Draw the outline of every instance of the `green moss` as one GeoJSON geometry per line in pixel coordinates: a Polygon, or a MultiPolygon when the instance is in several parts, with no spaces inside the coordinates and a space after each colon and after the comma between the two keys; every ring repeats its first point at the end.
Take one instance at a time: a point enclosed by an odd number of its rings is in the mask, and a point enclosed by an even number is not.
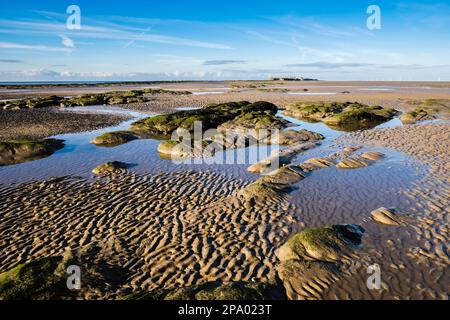
{"type": "Polygon", "coordinates": [[[94,144],[98,146],[107,147],[113,147],[124,144],[131,141],[138,139],[138,137],[135,133],[127,131],[116,131],[118,132],[113,132],[105,133],[95,138],[92,142],[94,144]]]}
{"type": "Polygon", "coordinates": [[[369,128],[391,119],[398,113],[395,109],[383,108],[380,106],[370,106],[354,102],[347,102],[343,103],[335,102],[328,102],[326,103],[298,103],[287,106],[285,113],[286,115],[298,118],[316,121],[320,121],[330,126],[346,131],[351,131],[365,128],[369,128]]]}
{"type": "Polygon", "coordinates": [[[57,271],[59,266],[63,261],[63,257],[54,257],[37,260],[28,263],[20,265],[13,269],[4,273],[0,274],[0,299],[5,300],[27,300],[32,299],[37,300],[44,299],[48,300],[53,298],[64,288],[65,282],[65,277],[62,277],[57,271]]]}
{"type": "Polygon", "coordinates": [[[265,102],[257,102],[252,104],[245,101],[240,102],[234,102],[209,105],[202,109],[182,111],[179,111],[172,114],[146,118],[132,124],[132,130],[138,131],[147,134],[153,134],[168,135],[179,128],[185,129],[191,132],[193,131],[195,122],[201,122],[203,131],[217,127],[222,124],[237,117],[237,116],[256,111],[266,114],[275,114],[278,108],[272,104],[265,102]]]}
{"type": "Polygon", "coordinates": [[[126,163],[115,161],[111,161],[113,162],[108,162],[100,165],[91,171],[95,174],[98,175],[105,175],[110,174],[121,173],[128,169],[130,165],[126,163]]]}

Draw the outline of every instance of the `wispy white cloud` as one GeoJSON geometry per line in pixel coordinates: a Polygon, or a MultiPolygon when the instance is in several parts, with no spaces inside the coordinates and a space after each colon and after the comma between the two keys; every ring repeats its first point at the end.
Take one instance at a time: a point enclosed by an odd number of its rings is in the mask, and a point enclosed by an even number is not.
{"type": "MultiPolygon", "coordinates": [[[[95,25],[89,25],[83,24],[81,30],[72,30],[69,35],[73,38],[111,40],[122,40],[130,42],[136,41],[183,46],[197,47],[202,48],[228,50],[233,48],[225,44],[203,41],[182,37],[168,36],[154,33],[152,34],[145,34],[150,29],[123,26],[115,24],[102,23],[95,25]]],[[[63,23],[51,23],[37,20],[27,21],[21,21],[0,19],[0,24],[7,27],[0,28],[0,33],[6,34],[37,35],[58,35],[67,33],[66,25],[63,23]]]]}
{"type": "Polygon", "coordinates": [[[71,52],[71,49],[66,48],[52,47],[47,46],[43,45],[31,45],[15,43],[5,42],[0,42],[0,49],[13,49],[30,50],[39,51],[60,52],[71,52]]]}

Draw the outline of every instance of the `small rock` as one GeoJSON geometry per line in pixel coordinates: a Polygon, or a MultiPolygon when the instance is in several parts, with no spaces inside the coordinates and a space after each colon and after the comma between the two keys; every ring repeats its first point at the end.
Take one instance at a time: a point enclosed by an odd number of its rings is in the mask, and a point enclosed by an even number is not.
{"type": "Polygon", "coordinates": [[[363,158],[355,157],[350,157],[341,161],[336,167],[340,169],[355,169],[365,167],[369,166],[367,165],[369,164],[362,159],[363,158]]]}
{"type": "Polygon", "coordinates": [[[374,161],[377,161],[381,159],[385,156],[383,153],[375,152],[368,152],[364,153],[360,156],[363,158],[374,161]]]}
{"type": "Polygon", "coordinates": [[[104,175],[122,173],[126,171],[128,169],[129,165],[125,163],[116,161],[112,161],[114,162],[108,162],[100,165],[92,170],[92,173],[96,175],[104,175]]]}
{"type": "Polygon", "coordinates": [[[397,210],[393,209],[394,208],[388,209],[383,207],[378,209],[371,212],[371,218],[372,220],[381,224],[395,226],[400,226],[404,225],[404,221],[405,217],[399,216],[397,212],[397,210]]]}

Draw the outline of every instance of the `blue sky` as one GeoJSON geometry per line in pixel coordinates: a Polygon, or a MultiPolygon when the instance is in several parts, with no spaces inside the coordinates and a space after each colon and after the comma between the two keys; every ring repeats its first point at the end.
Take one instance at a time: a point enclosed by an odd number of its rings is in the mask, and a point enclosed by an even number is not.
{"type": "Polygon", "coordinates": [[[259,0],[218,2],[193,0],[151,1],[37,0],[2,1],[0,15],[0,81],[151,80],[176,80],[265,79],[271,76],[302,76],[330,80],[450,80],[450,2],[444,1],[319,1],[284,0],[274,1],[259,0]],[[69,30],[66,26],[68,5],[78,5],[81,10],[81,30],[69,30]],[[366,11],[369,5],[378,5],[381,10],[381,30],[368,30],[366,23],[369,16],[366,11]]]}

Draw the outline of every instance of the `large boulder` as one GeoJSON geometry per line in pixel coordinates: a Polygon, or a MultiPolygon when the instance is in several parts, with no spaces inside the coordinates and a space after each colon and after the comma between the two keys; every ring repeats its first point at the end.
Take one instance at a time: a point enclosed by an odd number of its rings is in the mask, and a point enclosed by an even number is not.
{"type": "Polygon", "coordinates": [[[63,140],[51,139],[47,139],[45,140],[21,141],[4,141],[0,142],[0,166],[11,165],[26,162],[41,159],[47,157],[51,155],[55,152],[61,149],[65,146],[63,140]]]}

